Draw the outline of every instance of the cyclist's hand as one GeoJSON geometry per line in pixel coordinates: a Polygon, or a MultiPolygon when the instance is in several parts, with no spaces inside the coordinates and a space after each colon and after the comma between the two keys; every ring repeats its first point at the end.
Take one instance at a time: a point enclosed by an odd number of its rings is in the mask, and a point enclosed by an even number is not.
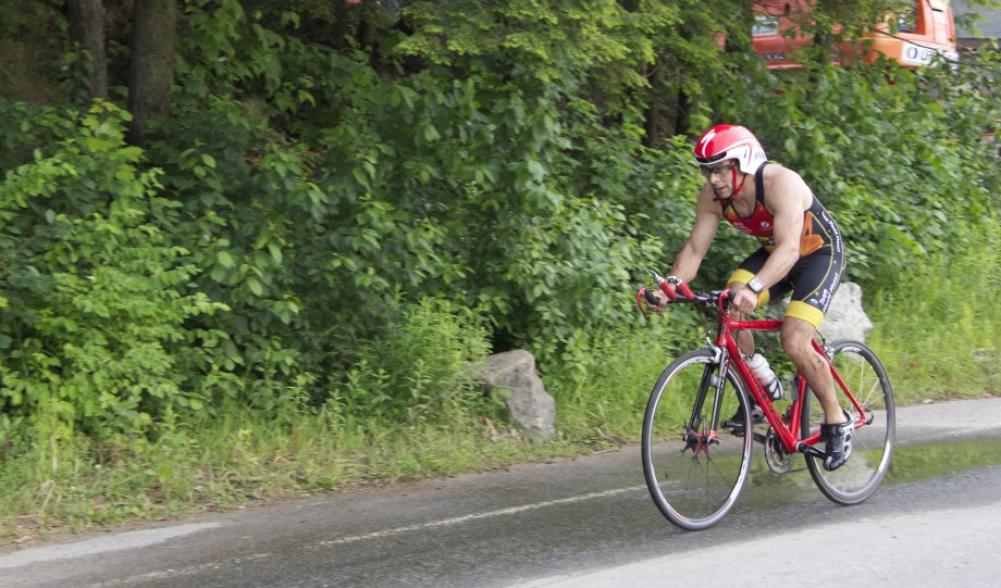
{"type": "Polygon", "coordinates": [[[648,293],[648,297],[645,301],[649,307],[653,308],[657,312],[663,312],[668,304],[668,298],[664,293],[656,289],[651,289],[647,291],[648,293]],[[652,304],[649,298],[656,298],[657,302],[657,305],[652,304]]]}
{"type": "Polygon", "coordinates": [[[731,288],[731,308],[738,312],[746,314],[751,312],[757,307],[757,295],[744,285],[738,284],[731,288]]]}

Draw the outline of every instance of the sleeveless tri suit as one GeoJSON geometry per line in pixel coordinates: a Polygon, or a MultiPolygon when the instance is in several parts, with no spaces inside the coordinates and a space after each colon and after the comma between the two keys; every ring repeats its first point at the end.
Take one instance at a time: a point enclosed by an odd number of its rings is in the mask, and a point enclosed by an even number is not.
{"type": "MultiPolygon", "coordinates": [[[[836,221],[814,195],[810,208],[804,212],[803,229],[800,240],[800,258],[784,278],[759,295],[759,307],[774,299],[779,299],[792,291],[791,301],[785,315],[805,320],[819,328],[841,279],[843,266],[842,238],[836,221]]],[[[764,204],[764,187],[763,172],[767,163],[760,166],[755,174],[756,201],[754,211],[748,217],[740,217],[730,201],[723,209],[724,218],[742,232],[756,237],[761,244],[760,248],[744,260],[728,282],[747,284],[762,267],[775,246],[773,230],[774,217],[764,204]]]]}

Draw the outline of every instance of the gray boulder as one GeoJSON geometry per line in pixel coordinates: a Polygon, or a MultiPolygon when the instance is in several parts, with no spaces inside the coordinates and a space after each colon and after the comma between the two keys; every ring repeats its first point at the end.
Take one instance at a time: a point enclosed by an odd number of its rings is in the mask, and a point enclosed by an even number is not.
{"type": "MultiPolygon", "coordinates": [[[[858,284],[850,282],[842,282],[835,294],[819,331],[829,343],[841,339],[850,339],[864,342],[866,334],[873,328],[873,324],[864,311],[862,305],[862,291],[858,284]]],[[[782,302],[769,305],[765,312],[768,318],[782,319],[790,298],[787,296],[782,302]]]]}
{"type": "Polygon", "coordinates": [[[872,329],[873,324],[864,311],[862,305],[862,292],[859,285],[851,282],[845,282],[840,285],[833,298],[825,319],[819,330],[829,343],[841,339],[851,339],[863,342],[868,331],[872,329]]]}
{"type": "Polygon", "coordinates": [[[534,358],[529,352],[522,350],[513,350],[488,357],[485,361],[481,376],[488,394],[492,394],[496,389],[503,389],[510,392],[505,401],[515,421],[535,437],[544,440],[551,439],[555,433],[555,401],[545,390],[543,383],[536,372],[534,358]]]}

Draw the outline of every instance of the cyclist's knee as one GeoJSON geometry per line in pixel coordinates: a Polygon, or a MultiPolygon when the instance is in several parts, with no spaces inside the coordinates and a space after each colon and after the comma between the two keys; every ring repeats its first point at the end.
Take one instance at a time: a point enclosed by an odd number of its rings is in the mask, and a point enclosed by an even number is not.
{"type": "Polygon", "coordinates": [[[805,357],[813,352],[811,343],[815,330],[813,326],[807,322],[787,317],[781,330],[780,339],[781,344],[786,354],[795,360],[801,357],[805,357]]]}

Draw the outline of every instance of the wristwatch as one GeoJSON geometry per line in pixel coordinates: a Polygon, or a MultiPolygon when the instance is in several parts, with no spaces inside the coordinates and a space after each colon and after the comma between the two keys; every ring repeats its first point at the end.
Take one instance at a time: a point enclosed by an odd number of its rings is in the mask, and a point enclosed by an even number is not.
{"type": "Polygon", "coordinates": [[[760,294],[764,287],[761,281],[755,276],[746,284],[749,289],[756,294],[760,294]]]}

